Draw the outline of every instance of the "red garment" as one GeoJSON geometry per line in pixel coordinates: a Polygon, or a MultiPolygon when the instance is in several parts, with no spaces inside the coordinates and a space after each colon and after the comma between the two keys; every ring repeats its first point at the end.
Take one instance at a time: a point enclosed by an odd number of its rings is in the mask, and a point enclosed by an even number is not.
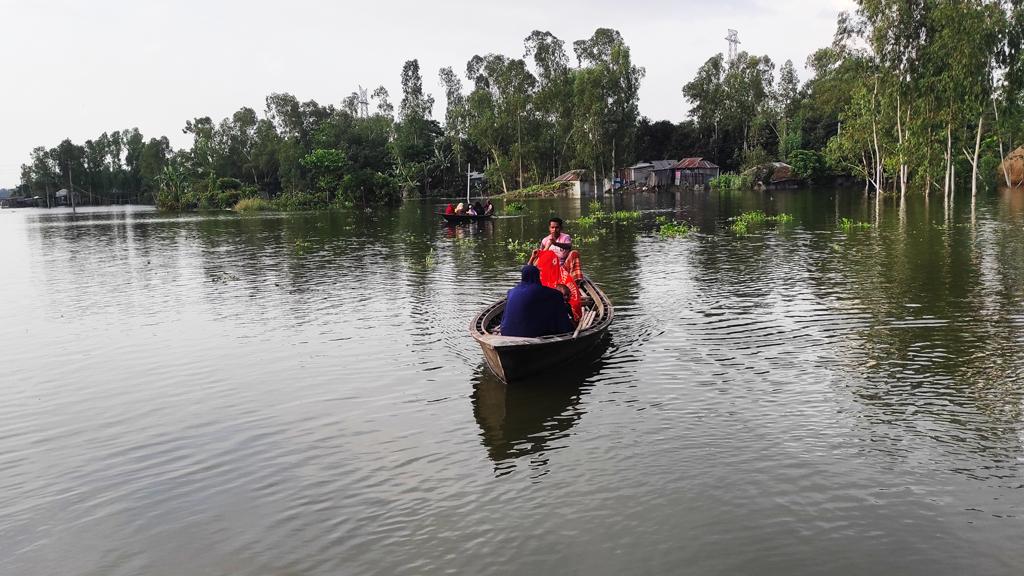
{"type": "MultiPolygon", "coordinates": [[[[560,284],[566,285],[570,292],[569,304],[575,321],[579,322],[582,315],[582,307],[579,290],[572,274],[561,265],[557,254],[550,250],[535,251],[537,257],[535,264],[540,271],[541,283],[545,286],[553,288],[560,284]]],[[[576,266],[574,271],[582,276],[578,263],[578,254],[573,251],[576,256],[575,260],[576,266]]]]}
{"type": "Polygon", "coordinates": [[[453,215],[454,213],[454,208],[453,206],[450,202],[445,209],[445,214],[448,215],[453,215]]]}

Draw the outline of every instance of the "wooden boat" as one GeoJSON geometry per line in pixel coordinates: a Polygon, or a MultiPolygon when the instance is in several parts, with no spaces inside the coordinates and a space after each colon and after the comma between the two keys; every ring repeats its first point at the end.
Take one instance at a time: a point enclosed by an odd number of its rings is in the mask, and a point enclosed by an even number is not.
{"type": "Polygon", "coordinates": [[[582,294],[592,300],[592,304],[585,307],[578,331],[571,333],[531,338],[502,336],[499,332],[501,319],[506,303],[505,297],[488,307],[475,318],[470,326],[470,333],[481,347],[487,364],[495,375],[506,383],[513,383],[543,373],[553,366],[561,365],[588,352],[600,342],[606,333],[614,315],[613,306],[604,293],[586,276],[580,287],[582,294]]]}
{"type": "Polygon", "coordinates": [[[461,215],[440,213],[439,215],[449,224],[459,224],[471,222],[478,222],[491,220],[494,215],[467,215],[465,214],[461,215]]]}

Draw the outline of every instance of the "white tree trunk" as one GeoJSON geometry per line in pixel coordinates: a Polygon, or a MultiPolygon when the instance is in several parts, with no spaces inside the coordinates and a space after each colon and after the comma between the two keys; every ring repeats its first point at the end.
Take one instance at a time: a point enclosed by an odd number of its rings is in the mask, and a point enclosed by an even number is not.
{"type": "Polygon", "coordinates": [[[999,144],[1000,157],[1001,163],[1000,165],[1003,172],[1005,184],[1008,189],[1012,186],[1007,165],[1004,161],[1006,157],[1004,150],[1004,146],[1002,136],[999,130],[999,122],[998,111],[995,98],[992,100],[996,126],[995,126],[999,144]]]}
{"type": "Polygon", "coordinates": [[[945,176],[943,192],[944,192],[944,203],[948,204],[951,191],[951,184],[952,178],[951,174],[952,166],[951,135],[951,122],[947,124],[947,144],[945,156],[945,176]]]}
{"type": "Polygon", "coordinates": [[[980,153],[980,146],[983,123],[983,111],[980,116],[976,138],[976,145],[972,156],[967,149],[962,150],[972,166],[972,182],[971,186],[972,204],[976,196],[978,172],[978,157],[980,153]]]}

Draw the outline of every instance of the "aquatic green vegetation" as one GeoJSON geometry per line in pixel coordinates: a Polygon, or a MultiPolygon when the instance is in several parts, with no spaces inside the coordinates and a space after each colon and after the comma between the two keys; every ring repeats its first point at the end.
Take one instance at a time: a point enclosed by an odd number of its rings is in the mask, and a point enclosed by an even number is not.
{"type": "Polygon", "coordinates": [[[578,228],[586,229],[591,228],[599,224],[631,224],[640,221],[642,214],[638,211],[629,211],[623,210],[612,212],[605,212],[599,209],[599,205],[595,208],[592,204],[589,216],[583,216],[571,223],[578,228]]]}
{"type": "Polygon", "coordinates": [[[749,230],[749,225],[746,221],[738,220],[731,223],[730,229],[734,234],[739,235],[744,235],[748,234],[749,230]]]}
{"type": "Polygon", "coordinates": [[[634,223],[639,221],[641,217],[641,213],[638,211],[627,211],[621,210],[619,211],[613,212],[606,215],[607,221],[618,223],[634,223]]]}
{"type": "Polygon", "coordinates": [[[676,222],[670,219],[666,216],[659,216],[656,220],[658,231],[658,235],[663,238],[677,238],[685,236],[693,231],[693,227],[684,222],[676,222]]]}
{"type": "Polygon", "coordinates": [[[508,239],[506,242],[506,248],[519,260],[524,261],[530,256],[536,247],[534,243],[512,239],[508,239]]]}
{"type": "Polygon", "coordinates": [[[233,210],[237,212],[252,212],[273,210],[273,207],[271,203],[261,198],[255,197],[257,198],[244,198],[240,200],[234,205],[233,210]]]}
{"type": "Polygon", "coordinates": [[[849,232],[855,229],[867,229],[872,227],[871,223],[858,221],[846,217],[840,219],[837,225],[839,229],[849,232]]]}
{"type": "Polygon", "coordinates": [[[778,215],[770,216],[759,210],[745,212],[731,219],[730,230],[737,235],[744,235],[748,233],[752,227],[767,224],[786,224],[794,221],[792,215],[783,213],[778,215]]]}
{"type": "Polygon", "coordinates": [[[602,204],[596,200],[592,200],[588,205],[588,212],[592,214],[598,213],[602,213],[604,212],[602,204]]]}
{"type": "Polygon", "coordinates": [[[432,247],[425,257],[424,262],[426,268],[431,269],[435,267],[436,263],[436,252],[433,247],[432,247]]]}
{"type": "Polygon", "coordinates": [[[504,212],[509,215],[520,214],[526,211],[526,207],[523,203],[516,201],[510,201],[505,204],[504,212]]]}

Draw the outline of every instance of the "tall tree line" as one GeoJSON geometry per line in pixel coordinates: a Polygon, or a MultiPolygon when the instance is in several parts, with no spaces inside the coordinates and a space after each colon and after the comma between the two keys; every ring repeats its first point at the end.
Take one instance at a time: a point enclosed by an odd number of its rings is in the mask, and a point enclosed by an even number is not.
{"type": "Polygon", "coordinates": [[[1024,35],[1024,4],[1011,0],[859,0],[855,12],[840,14],[834,42],[806,58],[812,79],[801,85],[791,61],[781,65],[777,75],[771,58],[741,53],[731,62],[719,53],[708,60],[682,89],[693,121],[710,157],[727,168],[742,169],[772,159],[795,161],[815,153],[834,173],[860,176],[869,190],[897,192],[902,198],[910,190],[939,192],[950,199],[958,181],[967,183],[973,196],[983,184],[1013,184],[997,168],[1002,157],[1020,143],[1024,122],[1024,61],[1021,54],[1024,35]]]}
{"type": "Polygon", "coordinates": [[[856,12],[840,15],[834,42],[807,57],[810,80],[801,83],[795,64],[744,52],[730,61],[721,54],[712,55],[681,88],[690,116],[684,122],[653,121],[638,114],[639,88],[646,71],[633,63],[630,50],[619,31],[603,28],[570,44],[546,31],[533,31],[524,40],[521,55],[482,54],[438,71],[445,104],[435,119],[435,97],[425,91],[419,60],[407,60],[401,71],[401,94],[396,106],[383,86],[373,91],[368,114],[354,92],[335,105],[301,100],[286,92],[268,95],[262,112],[245,106],[219,122],[205,116],[188,120],[182,130],[193,138],[189,147],[173,151],[165,137],[145,139],[137,129],[105,133],[81,146],[66,140],[53,148],[35,148],[22,169],[21,193],[41,196],[71,184],[88,202],[155,200],[170,207],[205,206],[226,190],[268,197],[290,194],[306,195],[319,202],[392,203],[406,195],[458,190],[470,168],[485,171],[491,191],[500,192],[545,182],[570,169],[586,168],[595,182],[638,160],[705,156],[727,169],[742,169],[774,160],[791,161],[807,179],[824,171],[860,177],[870,190],[938,190],[950,199],[958,182],[967,182],[973,194],[996,175],[999,159],[1019,144],[1024,127],[1024,62],[1024,6],[1014,0],[859,0],[856,12]]]}

